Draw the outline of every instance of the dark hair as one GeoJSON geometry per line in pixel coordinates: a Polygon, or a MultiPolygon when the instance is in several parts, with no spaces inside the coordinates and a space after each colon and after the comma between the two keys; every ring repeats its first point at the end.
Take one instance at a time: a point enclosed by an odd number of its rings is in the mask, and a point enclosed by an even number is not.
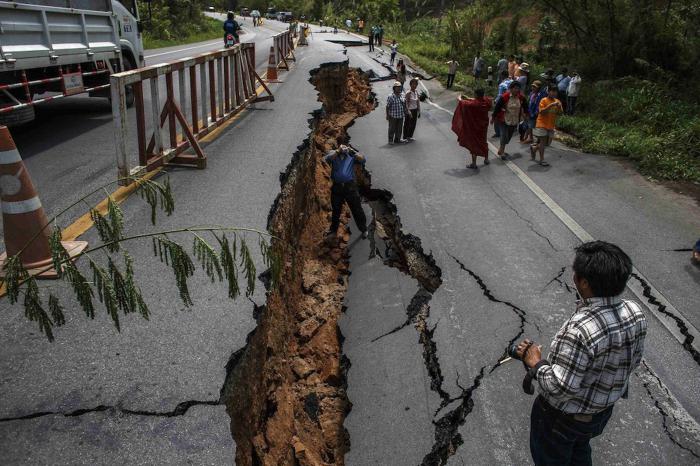
{"type": "Polygon", "coordinates": [[[515,87],[521,88],[521,83],[519,81],[515,80],[514,80],[510,83],[509,88],[510,89],[511,89],[515,87]]]}
{"type": "Polygon", "coordinates": [[[229,20],[233,20],[234,18],[234,13],[230,11],[227,14],[227,19],[229,20]]]}
{"type": "Polygon", "coordinates": [[[573,264],[573,269],[578,277],[586,279],[595,297],[613,297],[622,293],[632,272],[632,262],[628,255],[616,245],[602,241],[590,241],[575,248],[576,254],[573,264]]]}
{"type": "Polygon", "coordinates": [[[562,70],[562,74],[566,74],[568,71],[567,67],[563,67],[562,70]]]}
{"type": "Polygon", "coordinates": [[[501,72],[500,75],[501,80],[505,80],[508,76],[508,71],[505,70],[501,72]]]}
{"type": "Polygon", "coordinates": [[[484,97],[485,92],[483,88],[477,88],[475,91],[475,96],[479,98],[484,97]]]}

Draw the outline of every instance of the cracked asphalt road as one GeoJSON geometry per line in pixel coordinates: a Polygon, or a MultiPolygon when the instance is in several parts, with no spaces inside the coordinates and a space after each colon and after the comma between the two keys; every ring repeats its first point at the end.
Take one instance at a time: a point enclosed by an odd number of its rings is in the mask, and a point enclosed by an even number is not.
{"type": "MultiPolygon", "coordinates": [[[[347,464],[529,464],[529,411],[533,400],[519,388],[524,371],[519,363],[495,367],[507,344],[525,335],[543,343],[546,349],[555,331],[575,308],[569,267],[578,238],[498,159],[474,172],[465,168],[466,154],[451,131],[451,114],[424,101],[413,144],[387,146],[383,106],[391,83],[377,82],[373,85],[381,107],[356,122],[349,132],[353,146],[367,156],[373,188],[391,191],[405,232],[420,237],[424,251],[432,253],[444,281],[431,298],[428,324],[443,380],[440,388],[454,401],[441,409],[440,394],[430,389],[432,368],[419,358],[421,343],[411,325],[373,343],[375,336],[401,325],[396,307],[406,306],[415,290],[393,284],[404,280],[402,271],[382,267],[382,257],[370,257],[360,245],[352,251],[350,287],[346,299],[347,310],[341,328],[346,339],[344,348],[352,363],[348,376],[349,396],[354,406],[346,421],[353,442],[347,464]],[[449,454],[435,455],[440,442],[435,432],[450,432],[449,454]],[[406,454],[381,447],[399,438],[411,457],[404,462],[406,454]],[[371,292],[388,286],[396,291],[384,293],[379,300],[371,292]],[[386,369],[398,350],[405,356],[386,369]],[[395,392],[395,404],[385,401],[395,392]],[[419,386],[428,396],[417,396],[419,386]]],[[[553,166],[547,173],[528,165],[519,142],[512,142],[508,149],[518,165],[594,236],[621,244],[644,273],[692,323],[700,320],[696,272],[686,266],[687,257],[661,250],[690,243],[700,230],[699,206],[648,182],[613,159],[553,147],[547,152],[553,166]]],[[[697,464],[700,451],[699,408],[693,394],[700,388],[700,369],[693,356],[651,315],[646,361],[632,380],[629,399],[618,404],[605,434],[594,441],[594,461],[600,464],[697,464]]],[[[347,48],[351,64],[386,74],[382,56],[368,53],[365,48],[347,48]]],[[[440,107],[454,109],[456,94],[443,93],[428,81],[427,86],[440,107]]]]}
{"type": "MultiPolygon", "coordinates": [[[[527,464],[530,398],[521,392],[522,366],[513,363],[494,368],[506,345],[522,333],[546,344],[573,308],[568,267],[577,238],[498,160],[474,173],[465,169],[465,155],[450,129],[450,115],[424,103],[415,144],[387,147],[382,107],[362,118],[350,129],[351,143],[367,156],[373,189],[389,190],[399,214],[403,233],[416,235],[441,271],[442,284],[426,299],[414,302],[421,292],[415,279],[383,263],[384,247],[372,258],[369,241],[353,245],[346,315],[341,323],[345,353],[349,358],[348,395],[354,406],[345,423],[352,441],[346,461],[348,465],[527,464]],[[423,331],[415,331],[413,312],[426,317],[423,331]]],[[[234,448],[224,407],[216,404],[229,356],[245,344],[245,336],[254,326],[252,303],[224,301],[225,291],[203,280],[193,280],[195,307],[186,312],[177,305],[169,271],[147,262],[136,266],[145,294],[153,299],[151,322],[125,318],[121,335],[102,314],[93,322],[73,314],[50,345],[15,307],[1,330],[0,374],[0,455],[6,464],[231,464],[234,448]],[[153,295],[174,297],[155,301],[153,295]]],[[[215,219],[262,228],[279,186],[277,178],[308,131],[307,114],[320,106],[307,72],[322,62],[350,59],[350,64],[386,76],[386,69],[362,48],[343,48],[323,42],[324,34],[315,32],[309,47],[298,51],[297,69],[284,76],[274,104],[261,104],[206,147],[210,165],[205,171],[172,171],[177,216],[160,221],[161,228],[215,219]]],[[[645,181],[614,160],[554,148],[549,153],[554,165],[548,173],[529,168],[521,157],[514,160],[593,235],[619,243],[630,253],[640,269],[692,322],[700,323],[697,275],[685,266],[685,254],[666,251],[690,244],[700,229],[698,207],[645,181]]],[[[700,367],[658,321],[651,317],[646,360],[631,381],[630,399],[619,403],[605,434],[594,442],[594,460],[601,464],[698,464],[700,367]]],[[[69,201],[75,185],[89,185],[113,177],[109,116],[95,116],[81,102],[71,109],[56,108],[45,125],[18,135],[20,151],[28,154],[33,176],[50,211],[69,201]],[[57,135],[49,124],[67,120],[64,110],[73,116],[57,135]],[[91,148],[77,134],[95,131],[91,148]]],[[[148,210],[135,198],[125,203],[125,222],[136,231],[147,228],[148,210]]],[[[385,101],[389,83],[378,81],[373,85],[381,104],[385,101]]],[[[453,96],[434,92],[437,102],[450,109],[453,96]]],[[[150,256],[149,244],[129,248],[138,257],[150,256]]],[[[513,142],[513,153],[523,151],[513,142]]]]}

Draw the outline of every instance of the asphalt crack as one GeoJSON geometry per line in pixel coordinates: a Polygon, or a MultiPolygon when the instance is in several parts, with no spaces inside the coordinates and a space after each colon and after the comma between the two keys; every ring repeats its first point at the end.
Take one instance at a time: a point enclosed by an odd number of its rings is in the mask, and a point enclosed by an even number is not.
{"type": "Polygon", "coordinates": [[[518,306],[508,301],[502,300],[496,297],[486,284],[482,278],[472,270],[466,267],[466,265],[456,257],[450,254],[448,255],[457,263],[461,270],[462,270],[468,274],[476,281],[477,285],[481,288],[482,292],[486,298],[493,302],[502,304],[510,308],[519,318],[519,326],[517,334],[508,342],[507,347],[516,342],[524,333],[526,324],[531,324],[540,332],[542,331],[536,323],[532,323],[527,320],[527,312],[518,306]]]}
{"type": "Polygon", "coordinates": [[[553,283],[556,282],[558,283],[560,288],[565,288],[568,293],[576,293],[566,280],[562,279],[562,275],[563,276],[567,267],[565,266],[560,269],[557,275],[553,278],[542,288],[541,292],[542,292],[553,283]]]}
{"type": "Polygon", "coordinates": [[[456,383],[461,390],[461,394],[454,399],[460,401],[458,406],[437,420],[433,422],[435,429],[435,441],[431,450],[423,459],[420,466],[429,466],[444,465],[447,461],[464,442],[464,440],[458,429],[466,423],[466,419],[472,411],[474,407],[473,395],[481,383],[485,375],[486,366],[482,366],[470,386],[465,388],[459,384],[459,375],[456,383]]]}
{"type": "Polygon", "coordinates": [[[655,306],[659,312],[669,317],[674,320],[681,334],[685,337],[682,346],[691,356],[698,365],[700,365],[700,352],[693,347],[694,336],[690,334],[689,330],[685,322],[679,317],[670,311],[652,294],[650,285],[636,273],[632,273],[632,275],[640,284],[643,290],[643,294],[647,299],[648,303],[655,306]]]}
{"type": "Polygon", "coordinates": [[[489,186],[497,197],[511,210],[512,210],[519,219],[523,221],[534,234],[539,237],[546,241],[550,248],[556,252],[560,252],[558,250],[547,236],[539,232],[535,227],[532,221],[522,216],[517,209],[514,208],[493,186],[489,185],[489,186]]]}
{"type": "Polygon", "coordinates": [[[683,419],[677,413],[677,408],[674,407],[673,397],[668,389],[646,363],[646,361],[642,361],[642,366],[647,376],[640,375],[638,371],[636,374],[639,377],[646,392],[661,416],[663,430],[671,442],[679,448],[689,453],[696,458],[700,458],[700,455],[690,447],[683,444],[672,430],[677,430],[689,437],[694,436],[696,443],[700,440],[700,433],[692,420],[692,418],[687,419],[683,419]],[[654,384],[657,390],[662,390],[661,395],[667,400],[662,400],[660,395],[654,395],[654,384]]]}
{"type": "Polygon", "coordinates": [[[20,416],[0,418],[0,422],[8,422],[24,420],[29,420],[46,416],[61,415],[65,417],[79,417],[90,413],[107,411],[120,414],[137,416],[170,417],[176,417],[185,415],[189,409],[195,406],[213,406],[223,404],[218,400],[205,401],[195,400],[188,400],[178,404],[173,410],[169,411],[134,410],[120,406],[101,405],[91,408],[83,408],[71,411],[43,411],[20,416]]]}

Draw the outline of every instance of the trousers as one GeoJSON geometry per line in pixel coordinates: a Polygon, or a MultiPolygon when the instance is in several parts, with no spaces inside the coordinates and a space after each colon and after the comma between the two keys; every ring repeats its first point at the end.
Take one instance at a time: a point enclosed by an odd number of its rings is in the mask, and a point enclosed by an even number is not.
{"type": "Polygon", "coordinates": [[[403,138],[412,138],[415,131],[416,126],[418,117],[418,109],[409,110],[411,117],[404,118],[403,133],[403,138]]]}
{"type": "Polygon", "coordinates": [[[331,189],[331,199],[332,213],[330,231],[335,234],[338,230],[343,204],[347,203],[350,209],[352,216],[360,231],[363,232],[367,230],[366,217],[362,207],[359,193],[355,181],[342,183],[334,182],[331,189]]]}
{"type": "Polygon", "coordinates": [[[389,117],[388,126],[388,138],[389,142],[395,142],[397,143],[401,141],[403,124],[403,118],[397,118],[389,117]]]}
{"type": "Polygon", "coordinates": [[[531,414],[530,449],[535,466],[592,466],[590,440],[601,434],[612,414],[612,406],[599,413],[593,414],[590,422],[579,421],[549,405],[540,394],[535,400],[531,414]]]}

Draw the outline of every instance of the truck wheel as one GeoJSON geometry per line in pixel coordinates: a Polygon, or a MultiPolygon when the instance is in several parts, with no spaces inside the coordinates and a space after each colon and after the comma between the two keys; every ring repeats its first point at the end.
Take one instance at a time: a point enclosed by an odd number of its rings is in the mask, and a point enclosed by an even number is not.
{"type": "MultiPolygon", "coordinates": [[[[126,86],[125,93],[125,99],[127,108],[133,107],[135,100],[135,96],[134,92],[133,87],[129,85],[130,86],[126,86]]],[[[124,71],[128,71],[136,68],[132,62],[130,58],[125,57],[123,60],[124,71]]]]}
{"type": "Polygon", "coordinates": [[[29,106],[20,108],[7,113],[0,114],[0,125],[2,126],[13,127],[25,124],[30,122],[35,119],[35,111],[34,106],[29,106]]]}

